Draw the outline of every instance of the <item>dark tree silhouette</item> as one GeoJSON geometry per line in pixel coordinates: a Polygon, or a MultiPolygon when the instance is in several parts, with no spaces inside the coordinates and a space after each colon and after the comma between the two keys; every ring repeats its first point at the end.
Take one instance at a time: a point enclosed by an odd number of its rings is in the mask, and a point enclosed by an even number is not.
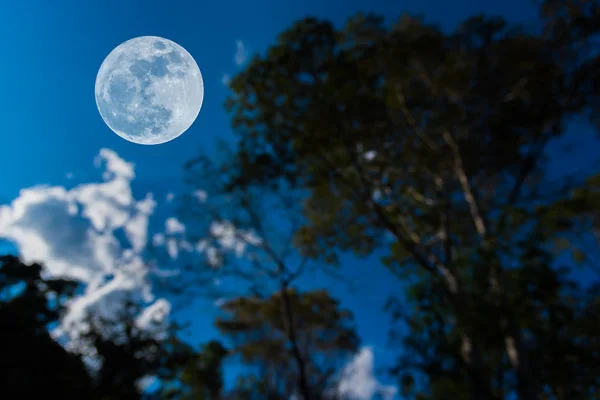
{"type": "Polygon", "coordinates": [[[0,256],[0,323],[2,327],[0,334],[0,364],[3,372],[0,374],[2,397],[7,399],[38,398],[53,396],[69,399],[91,398],[92,382],[80,357],[68,352],[49,335],[48,327],[58,322],[63,309],[64,302],[73,294],[77,284],[64,280],[49,280],[41,277],[42,268],[39,264],[26,265],[13,256],[0,256]]]}
{"type": "Polygon", "coordinates": [[[159,340],[149,332],[140,330],[135,324],[135,316],[139,314],[139,306],[127,303],[120,318],[103,321],[97,318],[89,318],[91,329],[85,338],[94,349],[91,366],[84,365],[81,355],[68,351],[50,335],[50,329],[59,323],[67,301],[73,296],[78,284],[70,280],[42,278],[43,267],[38,264],[26,265],[13,256],[0,256],[0,322],[3,327],[0,336],[2,398],[12,399],[45,397],[54,395],[67,399],[140,399],[142,394],[138,386],[139,379],[145,376],[155,376],[166,382],[178,379],[182,368],[194,354],[191,349],[174,338],[159,340]]]}
{"type": "Polygon", "coordinates": [[[182,397],[183,399],[206,400],[219,400],[225,397],[223,370],[223,365],[228,353],[227,349],[218,341],[212,340],[202,346],[197,355],[192,356],[182,370],[181,381],[186,388],[182,397]]]}

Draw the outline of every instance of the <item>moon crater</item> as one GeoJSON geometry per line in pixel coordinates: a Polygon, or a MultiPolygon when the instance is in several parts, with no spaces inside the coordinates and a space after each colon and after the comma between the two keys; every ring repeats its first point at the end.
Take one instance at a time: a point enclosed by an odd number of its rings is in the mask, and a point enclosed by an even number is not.
{"type": "Polygon", "coordinates": [[[106,58],[98,71],[95,88],[95,96],[98,109],[105,123],[118,135],[131,142],[148,145],[165,143],[178,137],[188,129],[197,117],[202,105],[204,90],[201,72],[192,56],[182,47],[176,43],[163,38],[152,36],[145,36],[129,40],[116,47],[106,58]]]}

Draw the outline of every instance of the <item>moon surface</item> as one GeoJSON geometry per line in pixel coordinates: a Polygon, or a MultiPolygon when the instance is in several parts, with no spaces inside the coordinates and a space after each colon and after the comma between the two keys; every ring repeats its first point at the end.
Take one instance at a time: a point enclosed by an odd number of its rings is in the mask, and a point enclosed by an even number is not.
{"type": "Polygon", "coordinates": [[[108,127],[121,137],[131,142],[147,145],[155,145],[173,140],[188,130],[197,117],[202,106],[204,91],[202,76],[199,67],[191,55],[181,46],[170,40],[154,36],[143,36],[126,41],[114,49],[104,60],[98,72],[95,85],[95,99],[100,114],[108,127]]]}

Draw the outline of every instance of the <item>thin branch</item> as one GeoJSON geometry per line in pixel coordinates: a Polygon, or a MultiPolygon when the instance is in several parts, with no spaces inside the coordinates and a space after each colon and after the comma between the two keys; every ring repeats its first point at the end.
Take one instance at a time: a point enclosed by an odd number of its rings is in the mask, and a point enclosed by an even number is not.
{"type": "Polygon", "coordinates": [[[396,85],[396,96],[402,111],[409,125],[422,140],[429,146],[430,150],[435,151],[439,150],[439,146],[432,140],[429,137],[425,132],[418,124],[407,106],[406,100],[401,86],[398,82],[396,85]]]}
{"type": "Polygon", "coordinates": [[[416,200],[428,206],[432,206],[435,205],[435,200],[431,199],[416,191],[413,186],[409,186],[406,190],[408,194],[409,194],[416,200]]]}
{"type": "MultiPolygon", "coordinates": [[[[420,253],[415,244],[402,235],[398,230],[397,226],[389,220],[384,211],[379,204],[373,202],[369,195],[362,193],[351,183],[347,179],[329,159],[326,154],[321,153],[322,159],[331,165],[332,171],[338,178],[345,185],[367,204],[366,205],[374,211],[379,221],[387,231],[391,233],[394,237],[412,256],[417,263],[426,270],[434,274],[434,276],[440,277],[440,274],[446,284],[444,287],[449,292],[451,299],[458,293],[458,282],[452,273],[447,267],[440,263],[433,265],[429,256],[429,258],[420,253]]],[[[359,178],[365,185],[364,177],[359,173],[359,178]]],[[[367,182],[367,190],[370,188],[367,182]]]]}
{"type": "Polygon", "coordinates": [[[285,280],[285,284],[287,285],[291,284],[291,282],[299,277],[304,271],[308,262],[308,257],[303,257],[302,261],[300,263],[297,267],[294,272],[290,273],[290,274],[285,280]]]}

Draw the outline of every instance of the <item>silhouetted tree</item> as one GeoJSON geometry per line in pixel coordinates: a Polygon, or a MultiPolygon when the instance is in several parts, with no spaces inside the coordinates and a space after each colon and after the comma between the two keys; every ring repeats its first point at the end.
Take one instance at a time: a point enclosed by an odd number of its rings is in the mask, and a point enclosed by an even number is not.
{"type": "Polygon", "coordinates": [[[126,301],[119,314],[108,319],[90,315],[87,320],[91,328],[84,336],[93,349],[94,371],[94,392],[101,398],[140,399],[143,393],[142,379],[156,379],[159,383],[161,397],[170,398],[166,394],[181,396],[181,390],[171,391],[172,385],[181,385],[184,368],[196,357],[194,350],[175,336],[175,328],[164,331],[162,326],[140,326],[138,319],[141,311],[140,305],[132,301],[126,301]]]}
{"type": "Polygon", "coordinates": [[[194,355],[193,350],[165,332],[166,338],[158,338],[150,327],[141,328],[135,323],[141,307],[133,303],[126,304],[122,315],[106,320],[96,317],[87,319],[91,329],[83,336],[88,348],[86,352],[89,364],[84,364],[82,355],[75,351],[67,351],[49,332],[59,324],[68,300],[74,295],[78,285],[75,281],[43,278],[43,268],[38,264],[26,265],[13,256],[0,256],[0,322],[3,328],[0,334],[0,366],[3,371],[0,375],[1,397],[9,399],[46,397],[55,395],[67,399],[142,399],[139,380],[146,376],[153,376],[165,382],[180,379],[182,369],[194,355]]]}
{"type": "Polygon", "coordinates": [[[2,371],[0,375],[1,397],[8,399],[37,398],[52,396],[69,399],[91,398],[92,382],[80,357],[67,351],[50,336],[49,329],[58,322],[63,311],[65,302],[71,297],[77,285],[73,282],[65,280],[41,278],[42,268],[39,264],[26,265],[13,256],[0,256],[0,323],[2,327],[0,334],[0,366],[2,371]]]}

